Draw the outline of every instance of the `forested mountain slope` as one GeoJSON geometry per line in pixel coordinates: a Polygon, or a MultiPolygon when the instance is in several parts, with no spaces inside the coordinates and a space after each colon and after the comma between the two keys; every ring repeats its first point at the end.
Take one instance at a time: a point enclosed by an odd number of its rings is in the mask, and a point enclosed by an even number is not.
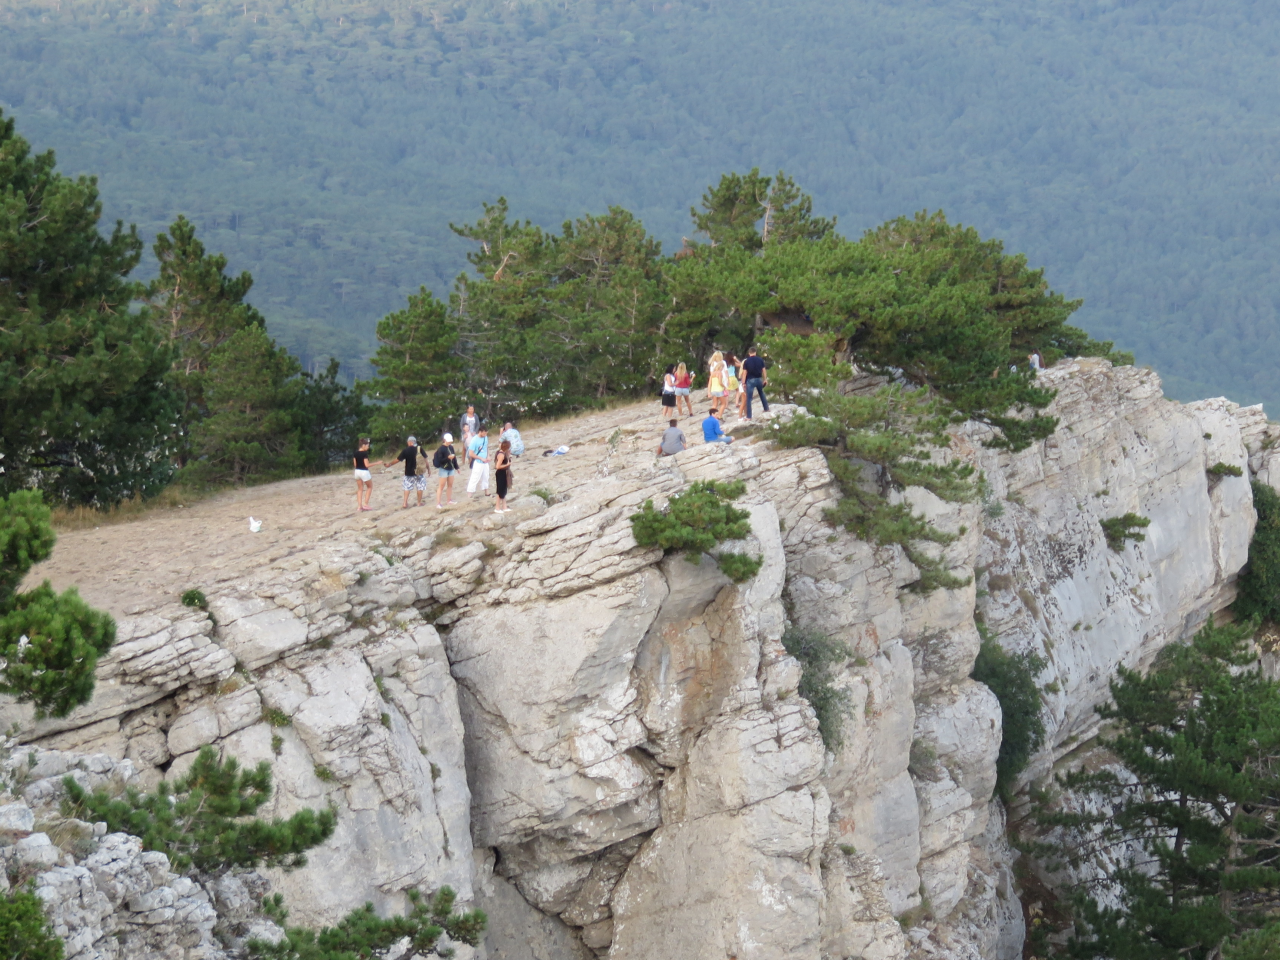
{"type": "Polygon", "coordinates": [[[441,2],[434,0],[10,0],[0,12],[0,101],[38,147],[56,147],[63,170],[99,173],[108,216],[135,221],[150,235],[186,212],[210,245],[258,280],[252,296],[279,337],[305,357],[334,351],[349,361],[371,351],[373,324],[422,282],[441,293],[464,264],[465,245],[447,226],[474,219],[481,201],[508,195],[514,213],[547,225],[616,203],[630,209],[671,248],[689,231],[688,207],[725,169],[785,168],[852,237],[892,216],[937,206],[1044,265],[1054,288],[1086,302],[1074,321],[1158,367],[1175,397],[1224,393],[1241,402],[1280,402],[1272,371],[1280,285],[1274,170],[1280,126],[1273,67],[1280,22],[1258,1],[973,0],[667,2],[441,2]]]}

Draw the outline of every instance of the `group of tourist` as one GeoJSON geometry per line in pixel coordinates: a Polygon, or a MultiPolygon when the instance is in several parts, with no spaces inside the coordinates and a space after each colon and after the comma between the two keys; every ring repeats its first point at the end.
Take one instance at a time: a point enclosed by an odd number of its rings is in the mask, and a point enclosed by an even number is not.
{"type": "MultiPolygon", "coordinates": [[[[735,398],[738,421],[752,421],[752,397],[757,394],[763,410],[767,412],[769,408],[764,392],[767,381],[766,365],[753,346],[743,359],[717,351],[709,359],[706,394],[711,403],[711,411],[722,419],[726,415],[731,397],[735,398]]],[[[678,419],[685,407],[690,418],[694,417],[691,396],[695,376],[688,371],[686,364],[668,365],[663,376],[662,397],[663,416],[668,418],[673,408],[678,419]]]]}
{"type": "MultiPolygon", "coordinates": [[[[752,421],[752,397],[757,394],[765,413],[770,409],[763,390],[768,383],[766,366],[754,347],[749,349],[746,358],[740,360],[731,354],[714,353],[709,361],[707,395],[711,403],[710,410],[701,423],[705,443],[731,443],[734,439],[723,431],[723,419],[727,412],[730,396],[736,396],[738,422],[752,421]]],[[[657,448],[658,456],[671,456],[687,448],[687,441],[678,423],[682,403],[687,405],[689,417],[694,416],[690,398],[693,378],[688,372],[685,364],[667,366],[664,376],[662,400],[664,418],[674,408],[678,416],[669,420],[657,448]]]]}
{"type": "MultiPolygon", "coordinates": [[[[705,443],[731,443],[733,438],[724,432],[723,423],[731,397],[735,397],[739,422],[753,420],[752,395],[757,396],[765,413],[770,409],[763,390],[768,383],[766,364],[753,346],[741,361],[732,354],[713,353],[709,362],[706,394],[711,408],[702,425],[705,443]]],[[[473,498],[478,490],[488,497],[491,474],[496,486],[495,514],[509,512],[506,502],[512,479],[512,461],[524,453],[524,444],[519,432],[511,422],[504,423],[496,450],[491,451],[487,428],[472,406],[459,418],[460,444],[469,474],[467,486],[468,499],[473,498]]],[[[406,445],[394,460],[379,461],[384,469],[403,463],[403,510],[410,507],[410,494],[416,492],[416,506],[424,506],[424,495],[432,468],[437,474],[437,510],[457,504],[453,497],[454,478],[462,471],[452,432],[443,432],[441,443],[430,460],[414,435],[407,438],[406,445]]],[[[684,363],[668,365],[663,376],[662,405],[665,417],[674,408],[677,417],[670,420],[657,449],[659,457],[675,454],[687,447],[678,419],[684,409],[691,419],[694,415],[691,396],[695,377],[684,363]]],[[[361,440],[353,458],[358,512],[371,510],[372,480],[369,438],[361,440]]]]}
{"type": "MultiPolygon", "coordinates": [[[[459,421],[461,445],[469,473],[467,495],[473,499],[478,489],[485,496],[490,496],[490,477],[492,473],[496,488],[495,514],[509,512],[506,502],[512,479],[512,460],[524,453],[524,444],[519,432],[511,422],[506,422],[499,436],[497,449],[491,452],[487,427],[476,414],[474,406],[469,406],[459,421]]],[[[437,475],[437,509],[457,504],[453,496],[454,479],[462,470],[452,432],[443,432],[441,443],[430,460],[415,436],[408,436],[405,446],[394,460],[379,462],[383,469],[403,463],[403,508],[410,508],[410,494],[416,492],[417,506],[424,506],[424,495],[432,467],[437,475]]],[[[353,460],[357,491],[357,512],[371,510],[372,479],[369,438],[361,439],[353,460]]]]}

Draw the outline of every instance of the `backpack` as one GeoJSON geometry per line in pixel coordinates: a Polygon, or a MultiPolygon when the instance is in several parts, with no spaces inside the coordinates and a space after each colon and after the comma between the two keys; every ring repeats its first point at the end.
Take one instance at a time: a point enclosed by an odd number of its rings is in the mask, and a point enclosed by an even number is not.
{"type": "Polygon", "coordinates": [[[443,469],[448,467],[449,463],[449,457],[447,449],[445,445],[441,445],[435,452],[433,458],[433,466],[437,469],[443,469]]]}
{"type": "Polygon", "coordinates": [[[419,453],[415,461],[415,476],[425,476],[427,472],[427,466],[425,452],[419,448],[419,453]]]}

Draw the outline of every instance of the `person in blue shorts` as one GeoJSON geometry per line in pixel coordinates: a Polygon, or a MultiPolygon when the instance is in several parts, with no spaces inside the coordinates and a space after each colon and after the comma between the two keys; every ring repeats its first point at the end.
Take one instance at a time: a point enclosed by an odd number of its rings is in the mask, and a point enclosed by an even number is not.
{"type": "Polygon", "coordinates": [[[457,503],[453,498],[453,479],[460,469],[455,451],[452,445],[453,439],[451,433],[444,433],[442,443],[434,454],[433,463],[438,472],[437,509],[443,509],[445,505],[442,501],[447,491],[448,504],[457,503]]]}

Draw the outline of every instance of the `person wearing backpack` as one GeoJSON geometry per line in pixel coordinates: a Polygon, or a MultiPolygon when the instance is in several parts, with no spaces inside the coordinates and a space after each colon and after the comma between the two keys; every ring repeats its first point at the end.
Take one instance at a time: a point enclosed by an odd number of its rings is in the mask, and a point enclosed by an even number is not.
{"type": "Polygon", "coordinates": [[[443,441],[436,451],[433,457],[433,465],[436,469],[438,477],[437,502],[437,509],[443,509],[445,504],[441,502],[447,491],[447,504],[456,504],[452,494],[453,484],[453,479],[460,469],[455,451],[452,445],[453,439],[452,434],[445,432],[443,436],[443,441]]]}
{"type": "Polygon", "coordinates": [[[467,444],[467,455],[470,466],[470,472],[467,490],[469,497],[473,496],[477,488],[482,486],[485,497],[489,496],[489,484],[490,462],[487,433],[487,428],[481,424],[477,435],[472,437],[467,444]]]}

